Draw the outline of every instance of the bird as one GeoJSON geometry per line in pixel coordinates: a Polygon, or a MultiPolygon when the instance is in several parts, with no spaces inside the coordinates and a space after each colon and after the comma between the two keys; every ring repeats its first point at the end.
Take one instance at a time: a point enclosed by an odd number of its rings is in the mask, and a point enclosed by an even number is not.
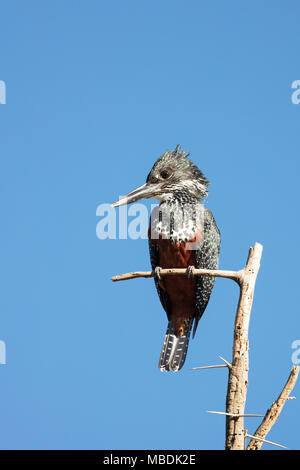
{"type": "Polygon", "coordinates": [[[167,316],[168,323],[163,346],[159,361],[159,370],[178,372],[185,363],[191,332],[194,338],[197,329],[198,323],[206,308],[216,279],[211,276],[194,276],[194,269],[218,269],[219,261],[221,236],[212,212],[204,206],[204,200],[208,194],[209,181],[195,163],[189,158],[190,154],[178,145],[173,151],[168,150],[159,156],[147,177],[146,183],[125,195],[111,205],[115,207],[136,202],[143,199],[154,198],[159,201],[159,205],[154,208],[151,213],[148,234],[149,251],[151,264],[154,275],[154,280],[160,301],[167,316]],[[160,270],[169,268],[186,268],[186,275],[160,276],[160,270]]]}

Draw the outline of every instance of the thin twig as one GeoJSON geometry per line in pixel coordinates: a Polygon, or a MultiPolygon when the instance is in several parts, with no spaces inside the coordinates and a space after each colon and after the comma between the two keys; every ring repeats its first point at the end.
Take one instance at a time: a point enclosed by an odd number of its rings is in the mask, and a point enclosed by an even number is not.
{"type": "Polygon", "coordinates": [[[261,447],[264,439],[278,418],[283,408],[286,401],[290,398],[289,396],[293,389],[296,383],[300,369],[300,366],[293,366],[287,381],[282,391],[277,399],[271,406],[268,410],[262,422],[252,437],[253,438],[247,446],[247,450],[259,450],[261,447]]]}

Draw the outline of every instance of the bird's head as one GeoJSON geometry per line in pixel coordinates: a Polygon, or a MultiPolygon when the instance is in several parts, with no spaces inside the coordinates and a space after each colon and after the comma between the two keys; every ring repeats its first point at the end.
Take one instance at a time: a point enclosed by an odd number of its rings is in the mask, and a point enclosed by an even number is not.
{"type": "Polygon", "coordinates": [[[159,157],[153,166],[148,176],[145,184],[128,193],[113,204],[114,207],[132,203],[145,198],[155,198],[162,202],[176,197],[187,200],[191,198],[200,200],[207,195],[207,189],[209,182],[198,168],[188,157],[189,153],[181,150],[179,145],[172,152],[168,150],[159,157]]]}

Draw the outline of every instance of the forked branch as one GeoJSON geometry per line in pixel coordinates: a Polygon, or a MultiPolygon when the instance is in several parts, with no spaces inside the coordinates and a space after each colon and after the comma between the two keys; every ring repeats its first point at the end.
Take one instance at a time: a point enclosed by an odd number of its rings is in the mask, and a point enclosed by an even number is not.
{"type": "MultiPolygon", "coordinates": [[[[226,415],[226,438],[225,449],[230,450],[243,450],[245,446],[245,437],[253,437],[244,430],[244,417],[255,417],[260,415],[253,415],[245,414],[245,407],[248,383],[249,353],[248,330],[256,280],[260,265],[263,246],[256,242],[254,246],[250,248],[247,263],[244,269],[238,271],[194,269],[193,276],[208,276],[228,278],[237,282],[240,288],[240,295],[235,319],[232,362],[230,363],[221,358],[226,364],[200,367],[195,369],[202,369],[227,367],[229,372],[226,402],[226,412],[214,412],[226,415]]],[[[264,438],[277,419],[286,400],[290,398],[289,394],[294,386],[299,372],[299,368],[293,368],[287,383],[278,399],[268,411],[263,421],[246,449],[259,449],[264,442],[268,442],[264,438]]],[[[113,282],[138,278],[152,278],[157,274],[153,271],[139,271],[113,276],[113,282]]],[[[168,276],[182,276],[189,275],[187,269],[162,269],[158,272],[161,277],[168,276]]]]}

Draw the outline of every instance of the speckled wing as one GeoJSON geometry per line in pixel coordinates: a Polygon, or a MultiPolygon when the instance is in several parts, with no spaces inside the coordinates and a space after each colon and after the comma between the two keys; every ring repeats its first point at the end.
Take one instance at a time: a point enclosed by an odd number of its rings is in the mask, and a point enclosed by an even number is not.
{"type": "MultiPolygon", "coordinates": [[[[205,209],[204,218],[204,239],[200,249],[195,251],[195,269],[218,269],[220,249],[220,242],[221,240],[220,233],[212,213],[207,209],[205,209]]],[[[215,279],[214,277],[206,276],[196,276],[196,309],[194,326],[193,331],[193,336],[194,338],[198,323],[206,308],[214,285],[215,279]]]]}

